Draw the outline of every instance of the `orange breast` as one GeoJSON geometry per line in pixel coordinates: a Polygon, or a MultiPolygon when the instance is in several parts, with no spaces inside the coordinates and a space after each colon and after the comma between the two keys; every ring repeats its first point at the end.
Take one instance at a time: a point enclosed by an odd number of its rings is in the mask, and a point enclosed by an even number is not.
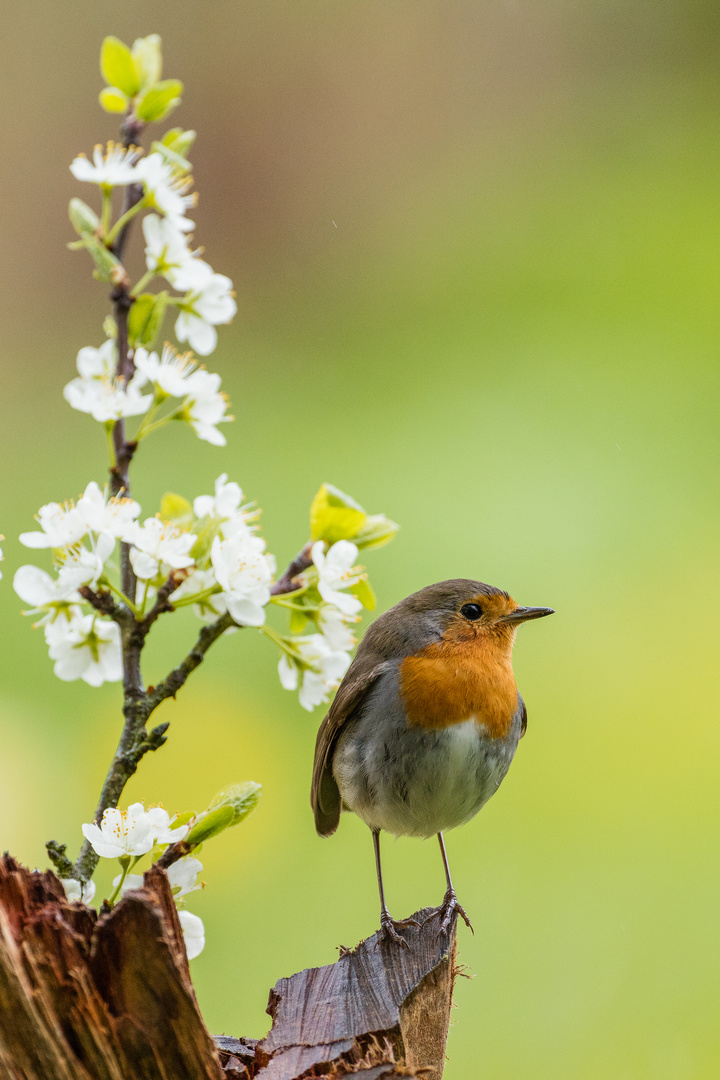
{"type": "Polygon", "coordinates": [[[472,716],[485,727],[490,738],[502,738],[508,734],[517,705],[517,689],[511,665],[510,652],[505,641],[489,638],[450,642],[445,640],[431,645],[420,653],[405,659],[400,666],[400,692],[410,723],[425,728],[441,728],[466,721],[472,716]]]}

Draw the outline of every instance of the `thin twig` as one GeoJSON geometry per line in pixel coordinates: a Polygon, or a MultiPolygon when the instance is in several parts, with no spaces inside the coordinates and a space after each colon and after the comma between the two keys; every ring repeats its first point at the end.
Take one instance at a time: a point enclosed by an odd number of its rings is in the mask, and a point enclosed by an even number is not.
{"type": "Polygon", "coordinates": [[[123,605],[122,607],[116,604],[110,592],[102,590],[96,592],[89,586],[82,586],[78,591],[83,598],[102,614],[109,617],[117,622],[121,622],[129,613],[128,609],[123,605]]]}
{"type": "Polygon", "coordinates": [[[198,845],[189,843],[184,839],[168,846],[162,856],[156,861],[155,865],[162,869],[166,870],[172,865],[180,859],[191,853],[198,845]]]}
{"type": "Polygon", "coordinates": [[[176,668],[160,683],[150,690],[147,696],[149,712],[153,711],[162,701],[170,697],[174,697],[190,675],[202,662],[206,653],[213,643],[229,628],[236,625],[229,614],[225,613],[214,622],[206,626],[201,630],[196,643],[180,665],[176,668]]]}
{"type": "Polygon", "coordinates": [[[311,553],[313,544],[310,540],[292,561],[281,577],[271,589],[271,595],[280,595],[294,591],[300,587],[295,579],[303,572],[313,565],[311,553]]]}
{"type": "Polygon", "coordinates": [[[155,603],[142,622],[142,624],[146,636],[152,625],[162,613],[173,610],[173,606],[170,602],[171,594],[176,591],[187,577],[187,573],[182,571],[172,571],[165,582],[157,591],[155,603]]]}

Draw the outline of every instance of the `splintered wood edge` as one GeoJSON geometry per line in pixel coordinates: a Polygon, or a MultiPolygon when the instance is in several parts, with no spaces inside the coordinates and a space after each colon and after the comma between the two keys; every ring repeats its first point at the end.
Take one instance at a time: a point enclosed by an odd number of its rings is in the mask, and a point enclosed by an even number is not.
{"type": "Polygon", "coordinates": [[[271,992],[268,1010],[274,1021],[270,1033],[257,1047],[258,1080],[294,1080],[322,1067],[328,1077],[347,1073],[390,1075],[394,1064],[403,1075],[427,1075],[437,1080],[442,1075],[454,983],[456,946],[456,919],[448,935],[440,936],[436,909],[423,909],[412,917],[418,925],[402,927],[409,949],[383,940],[378,932],[346,952],[333,964],[305,970],[278,982],[271,992]]]}

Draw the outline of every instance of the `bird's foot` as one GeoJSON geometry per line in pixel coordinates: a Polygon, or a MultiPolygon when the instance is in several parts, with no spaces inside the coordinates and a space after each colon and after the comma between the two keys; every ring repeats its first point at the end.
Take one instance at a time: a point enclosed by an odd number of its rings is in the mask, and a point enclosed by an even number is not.
{"type": "Polygon", "coordinates": [[[420,925],[416,920],[411,918],[403,920],[393,920],[388,911],[386,910],[381,913],[381,919],[380,940],[389,940],[405,948],[409,948],[409,944],[398,932],[399,929],[410,926],[419,927],[420,925]]]}
{"type": "Polygon", "coordinates": [[[459,915],[464,921],[474,935],[474,929],[468,916],[464,909],[458,900],[454,890],[448,889],[445,895],[442,906],[438,909],[438,913],[440,920],[440,934],[448,934],[454,915],[459,915]]]}

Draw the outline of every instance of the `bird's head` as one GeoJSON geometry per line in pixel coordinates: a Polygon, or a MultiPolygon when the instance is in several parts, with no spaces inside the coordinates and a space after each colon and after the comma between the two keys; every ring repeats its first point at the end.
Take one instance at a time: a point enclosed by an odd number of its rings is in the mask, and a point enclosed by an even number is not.
{"type": "Polygon", "coordinates": [[[407,635],[407,644],[413,649],[441,640],[448,645],[470,645],[473,641],[494,641],[502,647],[505,643],[511,648],[518,627],[521,623],[553,614],[552,608],[521,606],[504,591],[488,584],[468,579],[453,579],[429,586],[409,596],[382,618],[390,616],[396,628],[402,625],[407,635]]]}

